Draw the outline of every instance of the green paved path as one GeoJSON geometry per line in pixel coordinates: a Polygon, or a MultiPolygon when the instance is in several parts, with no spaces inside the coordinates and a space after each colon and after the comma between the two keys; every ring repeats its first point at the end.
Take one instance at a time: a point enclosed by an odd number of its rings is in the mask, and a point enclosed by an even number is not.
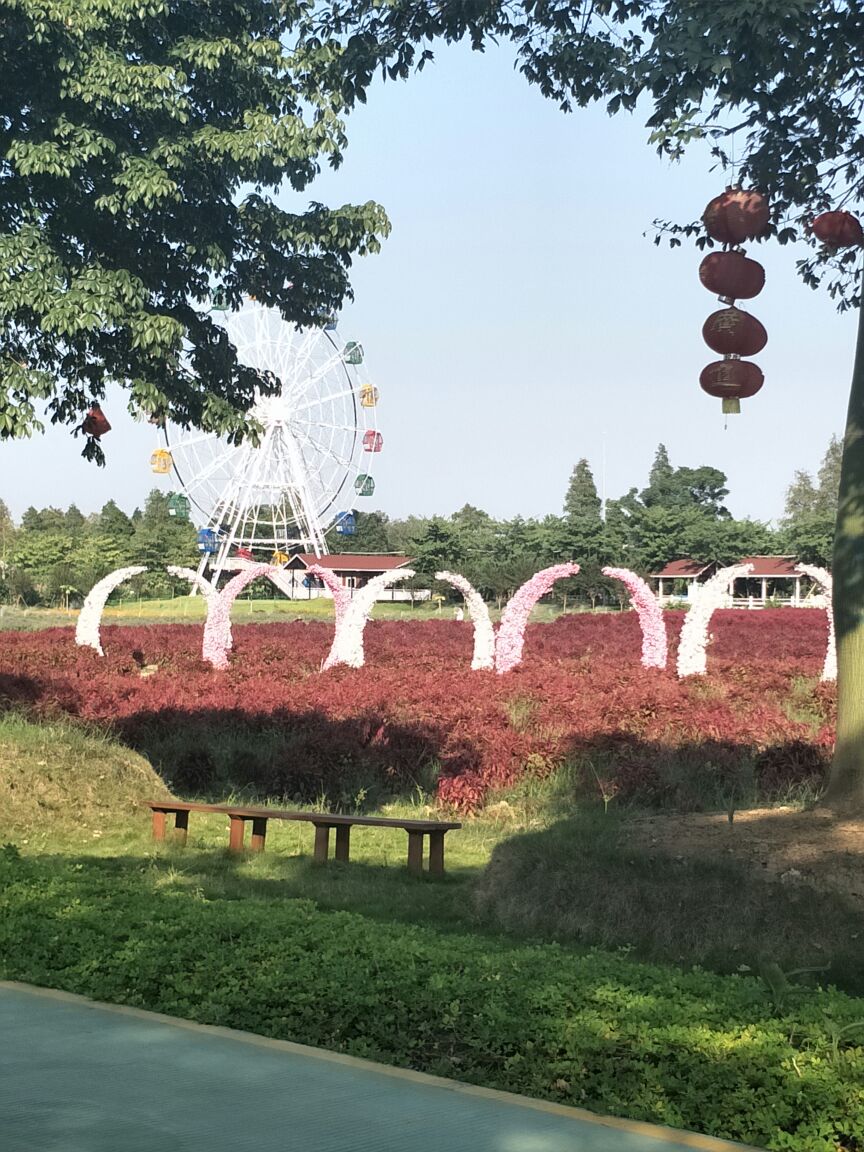
{"type": "Polygon", "coordinates": [[[703,1137],[592,1117],[585,1113],[305,1048],[222,1029],[202,1027],[131,1009],[115,1008],[59,993],[0,983],[0,1151],[5,1152],[232,1152],[534,1152],[661,1152],[689,1147],[714,1152],[741,1148],[703,1137]]]}

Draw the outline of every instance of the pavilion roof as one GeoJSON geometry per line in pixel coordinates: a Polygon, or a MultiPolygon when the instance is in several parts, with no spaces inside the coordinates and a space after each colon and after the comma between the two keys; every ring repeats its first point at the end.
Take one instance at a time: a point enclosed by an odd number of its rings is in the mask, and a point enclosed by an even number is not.
{"type": "Polygon", "coordinates": [[[703,574],[715,566],[713,561],[708,563],[686,558],[673,561],[668,564],[661,570],[652,574],[652,578],[693,579],[703,574]]]}
{"type": "Polygon", "coordinates": [[[347,553],[348,554],[331,553],[319,557],[312,554],[299,553],[292,557],[287,568],[308,568],[316,564],[328,569],[351,572],[382,572],[404,567],[411,562],[411,558],[400,554],[347,553]]]}
{"type": "Polygon", "coordinates": [[[740,564],[753,564],[752,577],[779,578],[789,578],[793,579],[802,575],[797,570],[797,566],[800,562],[796,556],[752,556],[742,558],[740,564]]]}

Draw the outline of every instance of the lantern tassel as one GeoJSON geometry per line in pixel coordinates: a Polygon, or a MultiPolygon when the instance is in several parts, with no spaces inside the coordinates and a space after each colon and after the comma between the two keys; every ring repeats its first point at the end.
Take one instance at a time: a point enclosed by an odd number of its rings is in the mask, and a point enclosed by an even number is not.
{"type": "Polygon", "coordinates": [[[738,397],[727,397],[722,399],[722,412],[725,414],[740,414],[740,401],[738,397]]]}

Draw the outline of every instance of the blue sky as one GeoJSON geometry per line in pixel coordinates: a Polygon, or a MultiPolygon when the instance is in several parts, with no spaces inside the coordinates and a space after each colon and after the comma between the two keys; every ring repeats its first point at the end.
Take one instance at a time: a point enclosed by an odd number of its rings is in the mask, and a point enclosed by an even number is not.
{"type": "MultiPolygon", "coordinates": [[[[371,505],[392,515],[450,513],[468,502],[501,517],[559,512],[572,464],[588,456],[600,487],[604,447],[608,496],[645,484],[656,445],[663,441],[675,465],[713,465],[728,473],[732,513],[770,520],[782,514],[784,491],[796,468],[816,469],[831,435],[843,427],[855,336],[855,316],[837,314],[827,294],[811,292],[795,275],[796,250],[763,243],[750,250],[768,269],[765,291],[747,306],[768,329],[769,343],[757,359],[767,378],[763,389],[725,429],[719,402],[700,392],[698,373],[714,357],[701,340],[701,325],[718,303],[697,281],[698,250],[658,248],[650,241],[653,218],[694,219],[726,182],[704,152],[693,152],[682,165],[663,163],[648,145],[643,116],[608,118],[600,107],[564,115],[515,72],[507,48],[479,55],[460,47],[438,50],[436,62],[405,84],[379,84],[348,122],[350,143],[343,168],[323,175],[302,197],[332,204],[377,199],[388,211],[394,228],[381,253],[358,262],[352,275],[356,299],[341,315],[341,334],[362,340],[371,376],[381,391],[380,424],[385,440],[371,505]]],[[[80,459],[80,442],[58,428],[32,441],[0,446],[0,493],[17,516],[29,504],[77,505],[88,513],[112,498],[130,511],[158,481],[148,470],[154,430],[131,422],[119,391],[104,404],[114,429],[103,441],[110,463],[100,470],[80,459]]]]}

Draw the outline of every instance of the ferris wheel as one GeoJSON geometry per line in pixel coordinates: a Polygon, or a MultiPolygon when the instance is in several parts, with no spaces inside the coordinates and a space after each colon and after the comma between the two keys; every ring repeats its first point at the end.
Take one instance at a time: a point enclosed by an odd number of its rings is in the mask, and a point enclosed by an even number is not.
{"type": "Polygon", "coordinates": [[[176,515],[191,516],[197,525],[202,573],[209,564],[216,579],[223,569],[237,566],[233,558],[283,563],[298,549],[320,555],[328,552],[326,534],[331,529],[342,535],[354,534],[354,503],[375,493],[372,463],[384,444],[375,419],[379,393],[365,378],[363,348],[355,341],[342,342],[334,325],[302,329],[285,321],[277,311],[247,298],[239,311],[222,313],[224,325],[242,363],[256,370],[262,379],[279,385],[276,394],[257,394],[251,413],[264,429],[257,447],[248,440],[236,445],[215,434],[169,426],[163,430],[164,444],[152,454],[153,471],[176,476],[181,491],[172,495],[176,515]]]}

